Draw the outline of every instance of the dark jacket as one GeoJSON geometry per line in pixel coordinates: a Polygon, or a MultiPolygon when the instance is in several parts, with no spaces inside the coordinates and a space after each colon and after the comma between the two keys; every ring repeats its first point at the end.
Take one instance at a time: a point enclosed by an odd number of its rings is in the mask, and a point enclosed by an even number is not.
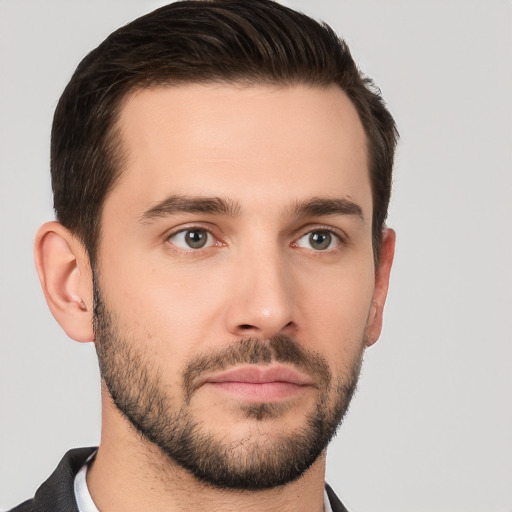
{"type": "MultiPolygon", "coordinates": [[[[51,476],[39,487],[33,499],[28,500],[14,508],[9,512],[78,512],[74,494],[74,477],[83,465],[88,457],[96,448],[81,448],[71,450],[67,452],[51,476]]],[[[333,512],[348,512],[329,486],[325,486],[332,506],[333,512]]]]}

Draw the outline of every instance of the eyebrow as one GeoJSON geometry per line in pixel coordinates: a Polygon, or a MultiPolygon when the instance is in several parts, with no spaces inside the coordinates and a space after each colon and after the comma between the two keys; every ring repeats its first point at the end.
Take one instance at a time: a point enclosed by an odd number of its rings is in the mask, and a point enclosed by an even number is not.
{"type": "Polygon", "coordinates": [[[292,209],[292,215],[298,217],[336,215],[345,215],[356,216],[365,221],[362,208],[357,203],[345,198],[325,198],[315,197],[306,201],[296,203],[292,209]]]}
{"type": "MultiPolygon", "coordinates": [[[[144,212],[139,219],[141,223],[146,224],[163,217],[186,213],[197,213],[217,215],[236,216],[240,214],[241,208],[238,202],[228,199],[216,197],[177,195],[171,195],[144,212]]],[[[308,200],[297,202],[291,207],[291,215],[297,217],[310,217],[332,215],[349,215],[356,216],[365,221],[362,209],[357,203],[345,198],[325,198],[315,197],[308,200]]]]}
{"type": "Polygon", "coordinates": [[[240,207],[238,203],[230,200],[217,197],[191,196],[183,195],[172,195],[160,202],[143,213],[139,219],[141,223],[149,223],[157,219],[173,215],[184,213],[198,213],[220,215],[237,216],[240,211],[240,207]]]}

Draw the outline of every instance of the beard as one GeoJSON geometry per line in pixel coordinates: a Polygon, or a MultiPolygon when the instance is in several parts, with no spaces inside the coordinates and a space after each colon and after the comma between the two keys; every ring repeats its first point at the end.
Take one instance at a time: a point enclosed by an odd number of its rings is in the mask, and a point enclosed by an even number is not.
{"type": "Polygon", "coordinates": [[[101,376],[116,407],[141,435],[160,449],[162,453],[202,482],[219,489],[246,490],[268,489],[290,483],[304,474],[323,452],[339,427],[355,391],[362,361],[363,347],[356,361],[348,371],[333,378],[326,359],[318,353],[304,349],[293,337],[281,335],[266,340],[247,338],[227,345],[217,351],[197,355],[188,362],[181,375],[181,389],[173,390],[164,384],[161,362],[143,349],[145,341],[122,334],[113,312],[109,311],[102,299],[99,289],[95,284],[94,319],[95,341],[101,376]],[[314,379],[317,396],[316,406],[306,415],[302,426],[292,429],[281,424],[280,417],[291,407],[301,407],[284,403],[247,403],[238,406],[241,414],[256,424],[272,420],[272,433],[263,433],[255,429],[239,440],[230,440],[230,425],[226,422],[225,431],[220,435],[208,429],[208,425],[197,418],[191,410],[191,404],[202,376],[210,372],[227,369],[239,365],[268,365],[274,363],[291,364],[314,379]]]}

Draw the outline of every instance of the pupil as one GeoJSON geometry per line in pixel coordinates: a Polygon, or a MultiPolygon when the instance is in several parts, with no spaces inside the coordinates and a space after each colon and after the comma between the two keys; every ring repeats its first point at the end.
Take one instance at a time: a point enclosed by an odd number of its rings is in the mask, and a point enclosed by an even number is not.
{"type": "Polygon", "coordinates": [[[309,238],[310,240],[311,246],[319,250],[323,250],[329,247],[331,240],[331,234],[327,232],[316,232],[311,234],[309,238]]]}
{"type": "Polygon", "coordinates": [[[187,244],[192,248],[200,248],[204,246],[207,240],[207,236],[206,236],[205,232],[196,230],[197,231],[191,231],[187,232],[186,237],[187,244]]]}

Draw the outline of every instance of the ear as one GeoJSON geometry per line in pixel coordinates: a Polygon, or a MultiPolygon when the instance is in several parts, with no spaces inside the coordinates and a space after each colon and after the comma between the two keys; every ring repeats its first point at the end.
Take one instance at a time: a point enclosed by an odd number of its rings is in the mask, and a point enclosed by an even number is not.
{"type": "Polygon", "coordinates": [[[370,346],[378,340],[382,329],[383,312],[388,290],[390,273],[393,262],[396,236],[394,230],[387,228],[384,232],[380,250],[378,264],[376,270],[374,292],[369,316],[366,329],[366,345],[370,346]]]}
{"type": "Polygon", "coordinates": [[[94,341],[92,308],[93,304],[92,277],[88,254],[82,243],[68,230],[58,222],[48,222],[38,230],[35,241],[35,262],[37,271],[47,303],[53,315],[69,337],[80,342],[87,342],[94,341]]]}

